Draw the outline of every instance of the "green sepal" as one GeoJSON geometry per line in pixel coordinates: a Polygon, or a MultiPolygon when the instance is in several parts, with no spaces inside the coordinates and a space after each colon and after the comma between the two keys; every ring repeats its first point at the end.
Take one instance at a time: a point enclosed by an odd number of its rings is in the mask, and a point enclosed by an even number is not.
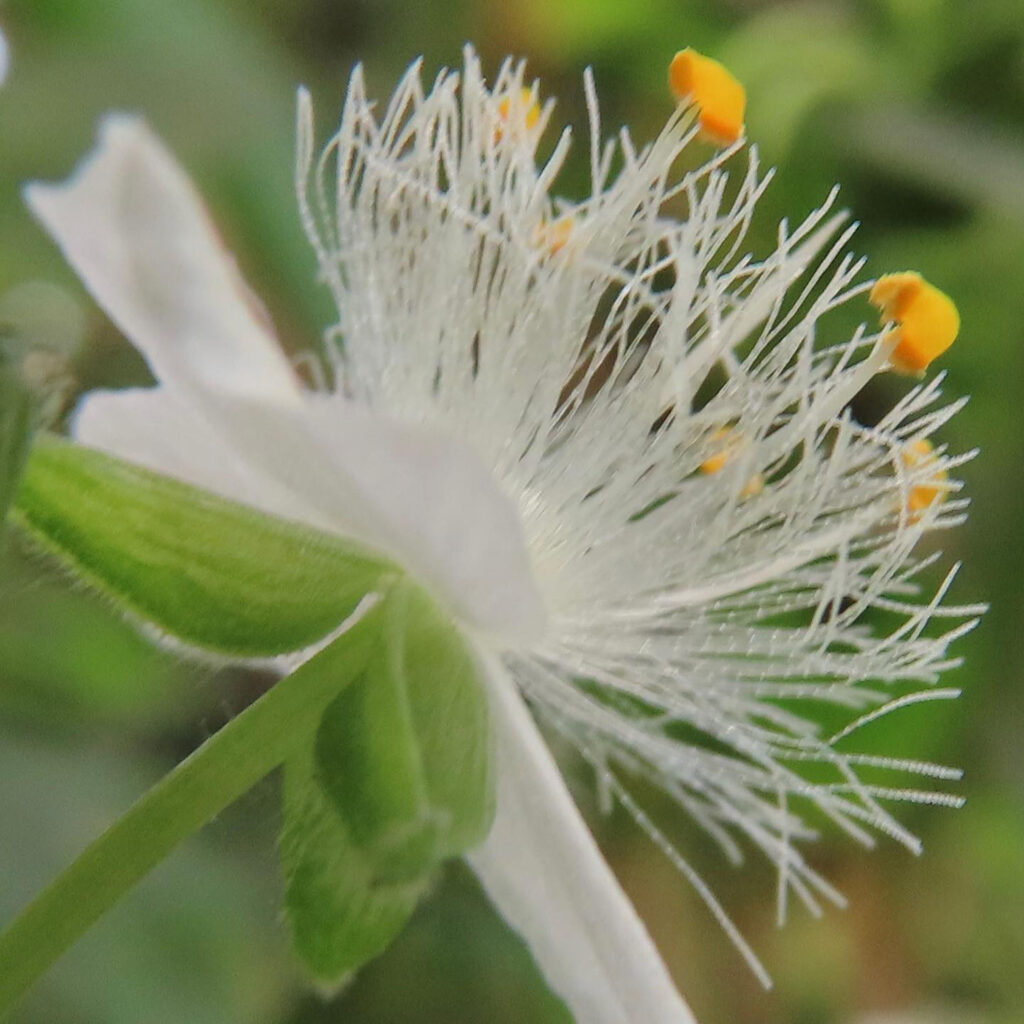
{"type": "Polygon", "coordinates": [[[11,518],[83,580],[144,621],[186,643],[215,652],[244,657],[269,656],[299,650],[320,641],[345,620],[367,593],[383,588],[397,570],[383,558],[341,538],[259,512],[151,472],[108,455],[49,436],[40,436],[31,450],[11,518]]]}
{"type": "Polygon", "coordinates": [[[18,375],[7,367],[0,364],[0,525],[5,519],[9,508],[14,498],[31,443],[33,412],[33,402],[31,394],[18,375]]]}
{"type": "Polygon", "coordinates": [[[486,692],[480,680],[477,662],[454,623],[414,584],[405,579],[394,586],[383,609],[380,642],[367,663],[365,675],[337,697],[325,713],[316,740],[316,762],[320,783],[343,821],[353,842],[366,852],[377,879],[397,883],[428,874],[444,860],[461,854],[486,838],[495,810],[492,742],[486,692]]]}
{"type": "Polygon", "coordinates": [[[304,754],[295,756],[284,765],[283,826],[279,842],[282,866],[286,881],[285,909],[296,952],[313,978],[326,987],[336,988],[366,962],[383,952],[403,928],[431,883],[428,875],[400,883],[383,882],[377,877],[369,858],[352,841],[341,819],[317,779],[311,743],[304,754]]]}

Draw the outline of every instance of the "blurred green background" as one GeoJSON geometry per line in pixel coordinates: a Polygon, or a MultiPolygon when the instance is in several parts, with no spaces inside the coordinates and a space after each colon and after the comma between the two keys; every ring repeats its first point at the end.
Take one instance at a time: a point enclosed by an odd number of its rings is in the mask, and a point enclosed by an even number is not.
{"type": "MultiPolygon", "coordinates": [[[[974,505],[969,526],[946,538],[950,558],[966,563],[952,597],[993,605],[980,628],[957,646],[966,664],[946,678],[967,691],[959,705],[915,708],[877,731],[885,752],[962,764],[968,805],[958,813],[912,808],[903,817],[927,842],[921,861],[886,841],[871,855],[831,836],[812,858],[851,899],[850,910],[774,928],[772,878],[761,864],[730,870],[681,824],[673,831],[775,975],[776,990],[765,995],[686,884],[623,815],[594,821],[607,850],[703,1024],[1024,1022],[1024,602],[1021,597],[1024,443],[1019,418],[1024,396],[1024,2],[1020,0],[631,0],[7,0],[0,13],[13,52],[10,78],[0,93],[0,331],[49,398],[48,413],[58,421],[83,388],[145,380],[143,366],[88,300],[20,204],[18,185],[30,177],[62,178],[92,143],[97,118],[107,109],[141,110],[194,174],[240,260],[293,352],[313,344],[332,313],[298,226],[291,182],[294,91],[299,82],[312,86],[325,132],[338,109],[352,62],[364,60],[372,90],[383,98],[412,57],[423,53],[428,71],[460,61],[461,44],[473,39],[492,73],[504,53],[524,54],[564,119],[583,126],[581,70],[594,66],[608,130],[629,122],[640,139],[652,137],[670,110],[664,71],[674,50],[690,44],[725,61],[749,87],[748,134],[780,172],[762,207],[755,243],[768,244],[779,218],[804,216],[835,182],[862,225],[856,247],[870,255],[869,272],[916,268],[958,300],[964,323],[961,341],[945,359],[948,395],[973,397],[943,437],[954,449],[982,448],[963,474],[974,505]]],[[[272,779],[174,856],[68,955],[13,1016],[19,1024],[157,1024],[566,1022],[565,1011],[544,990],[523,948],[496,919],[466,870],[451,869],[395,947],[332,999],[306,991],[287,951],[275,858],[276,790],[272,779]]],[[[155,650],[7,537],[0,585],[0,920],[5,920],[138,794],[267,684],[249,674],[189,665],[155,650]]],[[[894,378],[873,399],[888,402],[907,385],[894,378]]]]}

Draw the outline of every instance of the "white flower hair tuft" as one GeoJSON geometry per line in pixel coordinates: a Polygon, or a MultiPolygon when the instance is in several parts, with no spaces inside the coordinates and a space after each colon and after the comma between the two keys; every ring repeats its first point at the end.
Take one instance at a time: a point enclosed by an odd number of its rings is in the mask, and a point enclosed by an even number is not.
{"type": "Polygon", "coordinates": [[[737,194],[726,199],[734,144],[694,171],[672,172],[701,129],[693,106],[681,105],[654,143],[638,149],[625,129],[603,148],[594,80],[586,75],[591,140],[591,195],[574,204],[550,193],[570,146],[567,128],[544,163],[534,158],[551,106],[526,130],[525,111],[539,100],[522,63],[506,62],[491,87],[470,50],[463,74],[443,72],[426,92],[414,64],[378,119],[355,70],[340,126],[314,167],[309,97],[300,98],[300,196],[305,222],[341,317],[327,344],[332,377],[346,396],[469,437],[518,507],[549,617],[543,642],[500,655],[538,716],[579,750],[608,794],[617,797],[718,910],[710,895],[629,794],[622,775],[656,782],[738,861],[740,835],[778,866],[780,918],[790,891],[817,914],[820,899],[843,900],[800,856],[798,845],[816,834],[794,807],[807,802],[867,846],[872,827],[917,850],[919,844],[881,804],[888,799],[955,805],[957,797],[860,781],[864,766],[947,780],[959,773],[944,766],[858,755],[842,742],[879,713],[955,692],[933,688],[891,699],[890,686],[934,682],[951,663],[946,650],[980,609],[940,606],[954,569],[931,600],[918,601],[916,578],[937,556],[915,556],[921,534],[960,523],[965,506],[946,474],[971,456],[939,453],[915,479],[902,452],[943,425],[963,403],[939,405],[941,376],[916,386],[874,427],[855,423],[849,404],[873,376],[892,367],[888,337],[862,329],[841,344],[818,344],[815,325],[828,311],[867,292],[859,261],[844,252],[854,229],[832,210],[837,193],[792,231],[781,224],[776,251],[759,262],[743,252],[744,237],[770,175],[761,176],[753,146],[737,194]],[[819,701],[863,715],[831,737],[794,708],[819,701]],[[922,479],[940,479],[946,500],[912,512],[909,497],[922,479]],[[501,130],[508,97],[523,105],[520,132],[501,130]],[[811,762],[830,766],[832,779],[810,782],[802,770],[811,762]],[[893,622],[883,635],[865,624],[874,610],[893,622]],[[943,617],[957,624],[926,636],[929,621],[943,617]],[[560,225],[557,247],[545,234],[560,225]]]}

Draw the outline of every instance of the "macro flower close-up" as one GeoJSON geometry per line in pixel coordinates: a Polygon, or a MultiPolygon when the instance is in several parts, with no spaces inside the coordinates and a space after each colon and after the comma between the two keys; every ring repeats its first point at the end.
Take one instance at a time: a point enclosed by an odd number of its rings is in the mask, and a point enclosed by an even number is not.
{"type": "Polygon", "coordinates": [[[316,725],[314,765],[301,780],[367,871],[359,893],[308,888],[314,831],[289,802],[296,752],[267,764],[285,763],[286,913],[300,958],[325,989],[340,985],[402,930],[443,860],[463,856],[499,915],[523,939],[546,983],[581,1024],[695,1021],[641,918],[600,851],[558,765],[589,781],[599,809],[620,808],[703,902],[709,926],[721,927],[766,988],[772,975],[655,811],[671,801],[730,863],[761,860],[774,873],[779,924],[798,905],[815,916],[847,899],[808,854],[822,833],[836,832],[867,848],[883,836],[919,853],[920,841],[899,816],[902,803],[960,806],[959,770],[899,748],[886,755],[858,745],[864,729],[913,705],[958,696],[940,681],[982,608],[945,600],[955,572],[936,545],[967,513],[957,471],[975,454],[946,426],[964,402],[943,400],[941,361],[961,327],[954,302],[921,275],[898,267],[872,280],[853,251],[855,226],[834,192],[801,221],[779,224],[773,249],[754,253],[747,234],[771,178],[744,132],[744,88],[717,62],[683,49],[668,68],[664,125],[649,143],[604,127],[594,74],[583,75],[588,125],[562,129],[544,85],[513,59],[488,76],[469,47],[462,68],[430,75],[414,62],[385,103],[369,98],[360,67],[351,75],[336,132],[319,142],[309,93],[298,93],[296,184],[298,214],[337,314],[320,343],[289,353],[182,166],[138,114],[107,114],[94,149],[65,182],[28,184],[24,200],[94,299],[147,363],[152,386],[90,389],[70,413],[70,443],[46,439],[30,457],[11,521],[174,655],[261,667],[287,683],[380,620],[396,655],[368,655],[316,725]],[[194,593],[219,586],[220,561],[186,519],[152,518],[173,540],[139,527],[161,496],[224,518],[225,538],[260,530],[238,561],[267,591],[249,610],[240,578],[238,643],[230,610],[206,631],[181,629],[194,593]],[[351,576],[306,619],[302,572],[321,549],[351,576]],[[855,402],[878,377],[900,382],[889,407],[862,423],[855,402]],[[563,198],[560,177],[571,151],[583,149],[590,173],[582,196],[563,198]],[[139,506],[91,521],[108,486],[144,489],[139,506]],[[300,624],[286,637],[243,630],[261,614],[300,624]],[[424,649],[424,682],[404,682],[401,658],[424,649]],[[193,564],[175,560],[194,541],[193,564]],[[472,796],[450,794],[452,777],[472,796]]]}

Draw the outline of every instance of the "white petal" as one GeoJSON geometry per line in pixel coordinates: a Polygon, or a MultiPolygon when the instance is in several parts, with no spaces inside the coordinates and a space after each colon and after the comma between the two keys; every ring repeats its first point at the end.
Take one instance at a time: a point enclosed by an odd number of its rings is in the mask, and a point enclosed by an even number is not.
{"type": "Polygon", "coordinates": [[[469,446],[431,431],[401,423],[355,406],[336,395],[308,395],[297,406],[223,398],[218,402],[197,402],[203,393],[196,389],[182,398],[168,388],[93,393],[83,401],[72,425],[76,440],[254,507],[349,537],[390,553],[450,605],[455,615],[500,641],[530,642],[542,632],[546,616],[535,585],[521,525],[513,504],[501,491],[469,446]]]}
{"type": "Polygon", "coordinates": [[[79,404],[71,425],[72,436],[79,442],[176,479],[271,514],[310,524],[316,518],[297,496],[258,470],[251,460],[244,459],[195,408],[167,387],[90,392],[79,404]]]}
{"type": "Polygon", "coordinates": [[[265,321],[265,317],[225,249],[188,178],[160,142],[140,120],[118,114],[103,121],[98,146],[66,183],[58,185],[29,184],[25,198],[101,306],[144,356],[159,381],[189,387],[199,383],[209,389],[291,401],[297,393],[297,380],[265,321]]]}
{"type": "Polygon", "coordinates": [[[485,844],[467,857],[505,920],[525,939],[552,989],[564,999],[580,1024],[693,1024],[694,1018],[675,987],[649,935],[592,839],[533,720],[504,669],[492,659],[485,659],[491,692],[498,751],[498,809],[495,823],[485,844]]]}
{"type": "Polygon", "coordinates": [[[230,400],[206,411],[236,450],[265,476],[281,483],[308,509],[316,524],[386,550],[449,605],[455,615],[502,642],[528,643],[539,638],[547,618],[534,579],[522,525],[516,509],[467,443],[422,426],[407,424],[357,406],[337,395],[311,394],[294,408],[230,400]]]}

